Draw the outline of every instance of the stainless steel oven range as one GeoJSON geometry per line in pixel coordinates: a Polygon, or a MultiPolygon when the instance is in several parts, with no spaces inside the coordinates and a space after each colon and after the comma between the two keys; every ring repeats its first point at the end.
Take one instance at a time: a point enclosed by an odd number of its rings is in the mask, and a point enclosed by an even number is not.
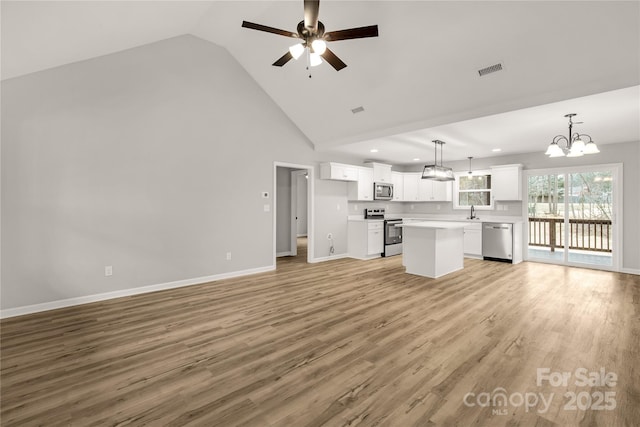
{"type": "Polygon", "coordinates": [[[388,219],[384,221],[384,251],[382,256],[386,257],[396,255],[402,254],[402,227],[396,227],[397,224],[402,224],[402,219],[388,219]]]}

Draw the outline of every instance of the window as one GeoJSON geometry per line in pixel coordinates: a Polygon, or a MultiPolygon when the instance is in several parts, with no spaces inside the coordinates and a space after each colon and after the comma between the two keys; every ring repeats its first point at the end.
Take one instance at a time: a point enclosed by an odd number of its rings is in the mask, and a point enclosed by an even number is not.
{"type": "Polygon", "coordinates": [[[454,194],[454,208],[461,209],[469,208],[472,204],[477,209],[493,209],[491,193],[491,171],[475,171],[472,175],[466,172],[455,173],[454,194]]]}

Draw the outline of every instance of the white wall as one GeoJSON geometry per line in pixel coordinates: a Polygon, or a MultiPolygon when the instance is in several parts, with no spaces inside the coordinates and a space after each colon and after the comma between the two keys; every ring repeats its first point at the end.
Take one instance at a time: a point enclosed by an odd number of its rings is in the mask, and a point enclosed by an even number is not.
{"type": "MultiPolygon", "coordinates": [[[[195,278],[273,266],[273,210],[264,212],[261,191],[273,191],[273,161],[315,165],[319,159],[310,147],[310,143],[225,49],[191,36],[184,36],[2,82],[2,267],[1,308],[6,309],[195,278]],[[104,277],[104,266],[113,265],[113,277],[104,277]],[[226,260],[226,252],[232,252],[232,260],[226,260]]],[[[319,181],[320,198],[316,206],[319,229],[333,228],[339,215],[326,214],[325,195],[333,186],[319,181]]],[[[323,246],[317,248],[317,257],[327,252],[323,246]]],[[[335,208],[335,199],[326,201],[335,208]]]]}

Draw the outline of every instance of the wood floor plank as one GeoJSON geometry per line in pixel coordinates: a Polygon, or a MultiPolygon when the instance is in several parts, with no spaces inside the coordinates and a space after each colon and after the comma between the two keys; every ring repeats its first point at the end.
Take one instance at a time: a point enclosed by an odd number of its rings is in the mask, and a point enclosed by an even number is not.
{"type": "Polygon", "coordinates": [[[639,276],[526,262],[516,265],[465,259],[465,269],[434,280],[405,274],[399,256],[369,261],[345,259],[307,265],[303,249],[299,256],[279,259],[276,271],[1,320],[0,421],[1,426],[49,425],[301,426],[429,426],[452,425],[506,426],[640,426],[640,280],[639,276]],[[508,393],[556,394],[545,413],[523,406],[493,407],[465,404],[466,393],[490,393],[501,387],[508,393]],[[574,377],[566,386],[536,385],[537,368],[573,372],[580,366],[597,373],[601,367],[618,375],[616,386],[576,386],[574,377]],[[564,393],[601,393],[615,391],[615,410],[567,409],[564,393]]]}

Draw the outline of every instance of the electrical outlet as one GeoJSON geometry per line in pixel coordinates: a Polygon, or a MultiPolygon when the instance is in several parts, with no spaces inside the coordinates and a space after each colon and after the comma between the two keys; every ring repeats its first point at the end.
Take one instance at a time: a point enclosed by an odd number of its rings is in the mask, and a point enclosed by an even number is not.
{"type": "Polygon", "coordinates": [[[340,208],[340,204],[337,204],[337,210],[340,211],[341,207],[340,208]]]}
{"type": "Polygon", "coordinates": [[[354,211],[357,211],[358,209],[358,205],[356,204],[354,204],[354,211]]]}
{"type": "Polygon", "coordinates": [[[232,254],[231,252],[227,252],[226,255],[226,260],[231,260],[232,258],[232,254]]]}
{"type": "Polygon", "coordinates": [[[410,206],[411,211],[412,210],[414,210],[414,206],[415,207],[412,203],[410,206]]]}
{"type": "Polygon", "coordinates": [[[111,266],[105,266],[105,271],[104,269],[105,275],[106,276],[112,276],[113,274],[113,267],[111,266]]]}
{"type": "Polygon", "coordinates": [[[333,233],[328,233],[327,235],[327,239],[330,240],[332,240],[333,239],[332,234],[333,233]]]}
{"type": "Polygon", "coordinates": [[[437,210],[441,210],[441,206],[439,203],[436,207],[437,210]]]}
{"type": "Polygon", "coordinates": [[[264,212],[270,212],[270,206],[269,204],[265,204],[263,207],[264,212]]]}

